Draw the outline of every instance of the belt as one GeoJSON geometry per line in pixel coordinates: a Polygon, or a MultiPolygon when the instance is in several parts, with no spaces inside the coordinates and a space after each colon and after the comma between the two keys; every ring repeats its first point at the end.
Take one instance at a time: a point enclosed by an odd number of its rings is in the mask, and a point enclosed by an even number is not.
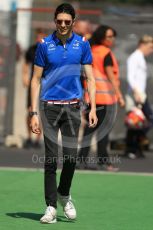
{"type": "Polygon", "coordinates": [[[74,99],[72,100],[51,100],[47,101],[47,104],[57,104],[61,105],[68,104],[76,104],[80,102],[80,100],[78,99],[74,99]]]}

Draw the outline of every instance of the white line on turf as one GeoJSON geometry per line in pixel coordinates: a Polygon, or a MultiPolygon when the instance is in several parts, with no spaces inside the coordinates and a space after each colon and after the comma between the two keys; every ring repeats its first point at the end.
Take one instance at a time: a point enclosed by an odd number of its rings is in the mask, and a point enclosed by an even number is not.
{"type": "MultiPolygon", "coordinates": [[[[124,171],[120,172],[110,172],[94,170],[76,170],[76,173],[81,174],[94,174],[109,175],[113,175],[118,176],[116,175],[131,176],[153,176],[153,173],[137,172],[129,172],[125,171],[124,173],[124,171]]],[[[28,168],[12,167],[0,167],[0,171],[15,171],[32,172],[42,172],[45,171],[41,168],[28,168]]],[[[59,168],[57,171],[61,171],[59,168]]]]}

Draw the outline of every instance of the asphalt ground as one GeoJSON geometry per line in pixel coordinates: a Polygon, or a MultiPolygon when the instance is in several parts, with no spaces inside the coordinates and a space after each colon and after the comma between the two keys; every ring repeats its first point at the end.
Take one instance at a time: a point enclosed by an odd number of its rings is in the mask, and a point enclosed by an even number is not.
{"type": "MultiPolygon", "coordinates": [[[[44,148],[36,149],[32,148],[28,149],[19,149],[14,147],[10,148],[7,148],[1,145],[0,150],[0,167],[7,167],[24,168],[43,169],[44,165],[44,148]]],[[[114,150],[111,152],[111,156],[112,162],[115,166],[119,167],[119,171],[121,172],[152,173],[153,173],[153,151],[148,151],[144,152],[145,156],[145,158],[139,158],[134,160],[125,158],[123,156],[123,152],[121,151],[114,150]]],[[[94,154],[92,153],[88,159],[87,163],[88,167],[88,169],[93,170],[105,170],[98,167],[96,162],[96,158],[94,154]]],[[[61,168],[63,159],[62,157],[62,153],[59,149],[58,167],[61,168]]]]}

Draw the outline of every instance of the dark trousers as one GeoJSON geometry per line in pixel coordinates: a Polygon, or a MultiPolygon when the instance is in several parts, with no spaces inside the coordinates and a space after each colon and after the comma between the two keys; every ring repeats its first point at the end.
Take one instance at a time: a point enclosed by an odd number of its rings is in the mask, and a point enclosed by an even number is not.
{"type": "Polygon", "coordinates": [[[147,99],[144,104],[142,106],[142,110],[147,119],[150,123],[151,124],[147,127],[143,129],[137,129],[139,130],[133,129],[127,129],[126,140],[126,150],[125,155],[126,155],[131,152],[139,156],[140,155],[142,154],[142,147],[141,149],[140,143],[141,137],[144,137],[149,130],[153,125],[153,112],[147,99]]]}
{"type": "Polygon", "coordinates": [[[125,155],[128,155],[128,153],[133,153],[139,156],[139,155],[143,154],[141,153],[142,151],[140,144],[141,137],[145,136],[144,135],[144,131],[142,130],[140,130],[128,129],[126,135],[126,150],[125,155]]]}
{"type": "Polygon", "coordinates": [[[148,100],[146,100],[142,107],[142,110],[144,114],[148,120],[151,124],[150,128],[151,127],[153,126],[153,111],[150,106],[150,104],[148,100]]]}
{"type": "MultiPolygon", "coordinates": [[[[98,163],[102,164],[106,164],[111,165],[109,158],[109,155],[107,150],[109,139],[109,133],[112,125],[110,124],[114,122],[114,106],[116,105],[97,105],[96,108],[96,112],[98,120],[98,123],[96,127],[94,128],[89,128],[88,123],[88,119],[89,115],[88,111],[85,116],[87,121],[87,123],[84,129],[83,135],[83,139],[79,153],[79,160],[82,161],[86,162],[87,157],[89,154],[90,149],[91,145],[91,142],[93,135],[96,135],[97,147],[97,149],[98,163]]],[[[90,164],[89,160],[88,161],[90,164]]]]}
{"type": "Polygon", "coordinates": [[[41,112],[42,123],[43,127],[44,134],[45,150],[45,166],[44,164],[45,171],[44,176],[45,198],[47,206],[50,205],[56,208],[57,206],[57,191],[62,195],[66,196],[69,195],[72,180],[75,169],[77,152],[78,140],[78,136],[80,124],[80,109],[78,104],[68,105],[54,105],[44,104],[44,108],[41,112]],[[57,164],[59,159],[63,161],[63,166],[60,178],[59,185],[57,189],[56,174],[57,164]],[[59,130],[61,131],[63,152],[63,157],[58,159],[58,134],[59,130]]]}

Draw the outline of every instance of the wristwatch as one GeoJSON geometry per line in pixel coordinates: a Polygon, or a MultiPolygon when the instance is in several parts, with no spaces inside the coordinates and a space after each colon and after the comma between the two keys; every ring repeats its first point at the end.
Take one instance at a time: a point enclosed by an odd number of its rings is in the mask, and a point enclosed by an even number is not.
{"type": "Polygon", "coordinates": [[[29,114],[30,118],[31,117],[35,115],[39,115],[38,114],[36,111],[33,111],[29,112],[29,114]]]}

